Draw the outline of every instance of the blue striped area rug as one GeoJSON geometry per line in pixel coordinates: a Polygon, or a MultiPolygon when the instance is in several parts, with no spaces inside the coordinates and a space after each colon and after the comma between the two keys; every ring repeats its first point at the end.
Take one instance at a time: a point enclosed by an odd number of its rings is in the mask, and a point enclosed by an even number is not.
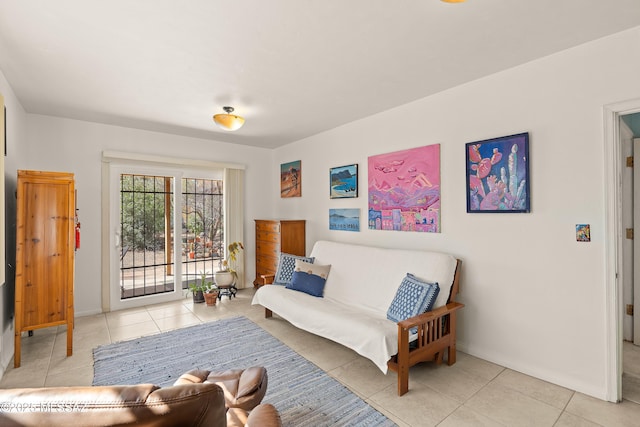
{"type": "Polygon", "coordinates": [[[183,373],[195,368],[210,370],[221,370],[265,365],[268,375],[268,389],[263,401],[273,404],[280,413],[284,426],[306,427],[335,426],[396,426],[391,421],[318,367],[298,354],[250,320],[244,317],[234,317],[159,334],[102,346],[93,350],[94,364],[93,386],[124,384],[152,383],[161,386],[170,386],[183,373]]]}

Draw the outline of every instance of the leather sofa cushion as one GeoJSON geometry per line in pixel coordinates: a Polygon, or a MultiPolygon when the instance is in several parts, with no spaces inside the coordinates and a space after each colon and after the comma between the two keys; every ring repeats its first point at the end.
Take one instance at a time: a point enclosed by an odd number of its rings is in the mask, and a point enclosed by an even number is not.
{"type": "Polygon", "coordinates": [[[230,408],[227,413],[227,427],[281,427],[282,425],[281,419],[278,411],[273,405],[265,403],[259,405],[249,412],[239,408],[230,408]]]}
{"type": "Polygon", "coordinates": [[[226,419],[223,390],[214,384],[192,384],[162,388],[149,384],[130,386],[66,387],[0,390],[0,426],[85,426],[90,427],[115,425],[160,426],[188,425],[193,426],[226,426],[226,419]]]}
{"type": "Polygon", "coordinates": [[[268,382],[267,370],[261,366],[243,369],[234,369],[222,371],[192,370],[182,375],[174,384],[177,385],[181,384],[206,383],[214,383],[221,387],[224,391],[225,401],[227,408],[238,408],[250,411],[255,407],[260,404],[266,393],[268,382]]]}

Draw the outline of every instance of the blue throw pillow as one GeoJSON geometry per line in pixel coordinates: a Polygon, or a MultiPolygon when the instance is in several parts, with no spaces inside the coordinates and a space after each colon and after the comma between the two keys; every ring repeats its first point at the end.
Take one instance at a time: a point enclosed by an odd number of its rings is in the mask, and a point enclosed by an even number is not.
{"type": "Polygon", "coordinates": [[[292,279],[290,284],[286,286],[289,289],[303,292],[316,297],[323,297],[323,292],[328,274],[330,270],[331,265],[320,265],[308,263],[301,260],[295,260],[295,269],[292,275],[292,279]]]}
{"type": "Polygon", "coordinates": [[[429,283],[421,280],[409,273],[408,273],[401,283],[389,308],[387,314],[387,319],[398,322],[428,311],[432,309],[439,292],[439,287],[438,283],[429,283]]]}
{"type": "Polygon", "coordinates": [[[298,256],[285,253],[280,253],[278,266],[276,272],[273,284],[287,286],[291,281],[293,272],[295,267],[296,258],[310,263],[314,263],[314,257],[310,257],[298,256]]]}

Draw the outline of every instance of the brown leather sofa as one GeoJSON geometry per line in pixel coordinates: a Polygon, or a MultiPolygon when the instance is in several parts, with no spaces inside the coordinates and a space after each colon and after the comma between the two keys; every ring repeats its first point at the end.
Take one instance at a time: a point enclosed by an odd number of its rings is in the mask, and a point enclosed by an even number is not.
{"type": "Polygon", "coordinates": [[[269,409],[262,409],[260,404],[267,390],[268,380],[266,369],[262,367],[251,367],[243,370],[239,369],[221,371],[193,370],[182,375],[174,384],[215,384],[224,390],[225,402],[227,409],[227,427],[234,427],[253,426],[257,427],[268,426],[280,426],[279,415],[273,406],[269,409]],[[277,421],[274,425],[273,414],[276,415],[277,421]]]}
{"type": "Polygon", "coordinates": [[[215,373],[207,371],[190,371],[179,378],[173,386],[163,388],[150,384],[127,386],[61,387],[14,389],[0,390],[0,426],[85,426],[89,427],[104,426],[206,426],[223,427],[228,426],[281,427],[281,419],[273,405],[260,403],[266,391],[266,370],[260,367],[215,373]]]}

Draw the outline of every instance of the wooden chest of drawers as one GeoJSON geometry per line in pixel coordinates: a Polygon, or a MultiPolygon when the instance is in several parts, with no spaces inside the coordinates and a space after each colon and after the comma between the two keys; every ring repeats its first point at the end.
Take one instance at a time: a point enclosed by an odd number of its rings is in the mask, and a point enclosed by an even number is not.
{"type": "Polygon", "coordinates": [[[277,267],[280,253],[282,252],[294,255],[304,256],[306,251],[305,236],[305,220],[255,220],[256,226],[255,234],[256,236],[256,277],[254,281],[254,286],[264,285],[261,275],[275,274],[277,267]]]}

